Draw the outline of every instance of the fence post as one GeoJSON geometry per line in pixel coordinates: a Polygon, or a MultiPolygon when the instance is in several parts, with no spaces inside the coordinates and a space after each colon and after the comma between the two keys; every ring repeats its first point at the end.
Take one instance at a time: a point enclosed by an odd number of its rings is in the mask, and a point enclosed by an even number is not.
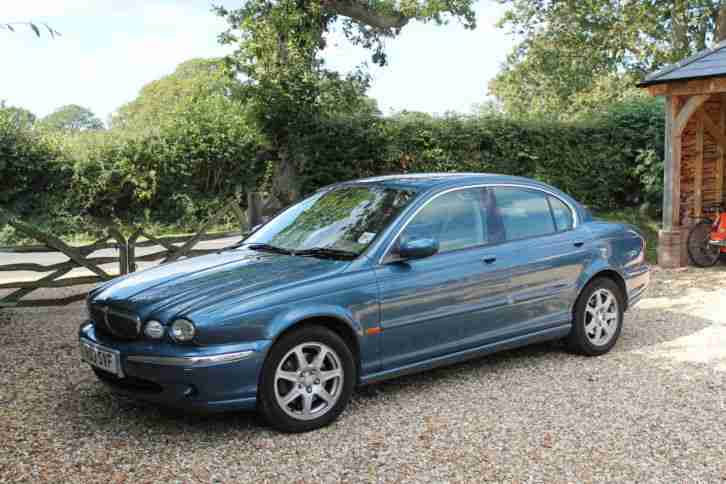
{"type": "Polygon", "coordinates": [[[232,205],[231,209],[237,218],[239,224],[240,234],[243,235],[248,232],[250,227],[247,221],[247,217],[240,207],[238,203],[232,205]]]}
{"type": "Polygon", "coordinates": [[[262,194],[258,192],[248,192],[247,197],[248,204],[247,213],[247,217],[250,229],[262,223],[262,215],[261,211],[262,199],[262,194]]]}
{"type": "Polygon", "coordinates": [[[119,252],[119,275],[124,275],[128,273],[128,241],[117,227],[113,226],[108,226],[107,231],[110,237],[116,240],[116,246],[119,252]]]}
{"type": "Polygon", "coordinates": [[[128,274],[128,243],[126,242],[122,244],[118,244],[119,250],[119,275],[123,275],[128,274]]]}
{"type": "Polygon", "coordinates": [[[127,252],[126,253],[128,264],[128,273],[132,273],[136,271],[137,268],[135,252],[135,246],[137,240],[141,234],[141,229],[137,229],[127,240],[126,247],[127,252]]]}

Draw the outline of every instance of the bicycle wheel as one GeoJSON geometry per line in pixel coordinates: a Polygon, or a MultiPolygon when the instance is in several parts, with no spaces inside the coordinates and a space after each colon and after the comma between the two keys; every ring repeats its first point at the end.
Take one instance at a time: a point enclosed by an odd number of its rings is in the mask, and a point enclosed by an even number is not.
{"type": "Polygon", "coordinates": [[[692,263],[698,267],[709,267],[713,266],[718,262],[720,254],[719,247],[709,244],[710,237],[712,229],[712,222],[707,220],[697,223],[689,232],[687,246],[689,257],[692,263]]]}

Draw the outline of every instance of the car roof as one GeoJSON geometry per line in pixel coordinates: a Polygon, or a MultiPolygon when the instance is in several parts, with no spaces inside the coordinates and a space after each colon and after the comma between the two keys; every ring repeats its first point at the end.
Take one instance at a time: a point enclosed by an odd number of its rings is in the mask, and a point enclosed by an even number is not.
{"type": "Polygon", "coordinates": [[[509,183],[535,186],[552,189],[549,185],[528,178],[506,175],[487,173],[418,173],[414,174],[401,174],[371,177],[339,183],[331,186],[363,184],[378,184],[395,188],[412,189],[416,191],[424,191],[436,188],[446,188],[472,184],[504,184],[509,183]]]}

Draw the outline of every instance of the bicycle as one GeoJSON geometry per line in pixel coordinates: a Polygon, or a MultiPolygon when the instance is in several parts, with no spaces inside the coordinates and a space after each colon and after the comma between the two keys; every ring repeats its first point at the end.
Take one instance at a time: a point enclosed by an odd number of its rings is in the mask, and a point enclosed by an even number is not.
{"type": "Polygon", "coordinates": [[[697,219],[697,222],[689,231],[687,242],[688,255],[692,263],[698,267],[712,267],[718,262],[721,254],[726,252],[726,214],[723,204],[715,204],[704,208],[703,213],[712,215],[697,219]]]}

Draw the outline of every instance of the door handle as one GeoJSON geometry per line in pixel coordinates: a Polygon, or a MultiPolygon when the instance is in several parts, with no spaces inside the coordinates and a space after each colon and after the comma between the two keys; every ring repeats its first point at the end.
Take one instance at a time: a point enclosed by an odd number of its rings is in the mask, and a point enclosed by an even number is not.
{"type": "Polygon", "coordinates": [[[575,241],[573,245],[578,248],[582,247],[584,244],[584,242],[582,241],[577,241],[576,243],[575,241]]]}
{"type": "Polygon", "coordinates": [[[496,257],[490,256],[492,257],[487,257],[483,258],[483,262],[487,264],[491,264],[495,262],[496,261],[496,257]]]}

